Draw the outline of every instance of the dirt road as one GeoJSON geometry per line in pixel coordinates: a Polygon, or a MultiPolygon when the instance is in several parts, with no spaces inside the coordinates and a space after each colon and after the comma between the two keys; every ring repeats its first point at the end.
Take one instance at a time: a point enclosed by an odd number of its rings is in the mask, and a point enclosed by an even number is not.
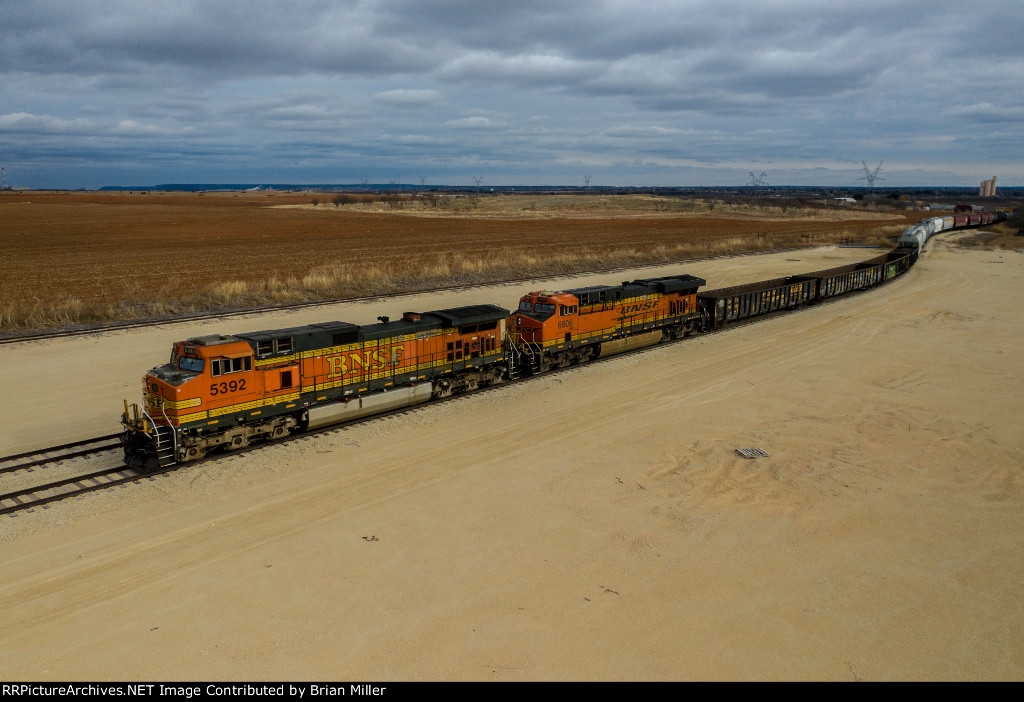
{"type": "MultiPolygon", "coordinates": [[[[319,437],[291,442],[0,521],[1,678],[12,680],[83,679],[682,680],[700,679],[929,680],[1024,680],[1024,481],[1021,476],[1024,408],[1018,351],[1024,341],[1024,254],[950,249],[940,242],[907,276],[871,293],[727,332],[319,437]],[[736,447],[761,447],[771,456],[747,461],[736,447]]],[[[77,367],[95,393],[89,416],[74,409],[78,395],[54,410],[63,424],[87,432],[122,392],[137,393],[138,375],[165,355],[171,332],[165,329],[34,345],[35,352],[0,348],[4,397],[27,397],[24,376],[47,377],[52,367],[77,367]]],[[[37,440],[51,403],[4,406],[4,454],[37,440]]],[[[762,266],[744,279],[771,277],[771,267],[824,268],[779,257],[741,260],[699,270],[713,287],[744,281],[736,272],[762,266]]],[[[230,330],[257,328],[267,320],[230,320],[230,330]]],[[[380,311],[364,307],[350,321],[370,321],[380,311]]]]}

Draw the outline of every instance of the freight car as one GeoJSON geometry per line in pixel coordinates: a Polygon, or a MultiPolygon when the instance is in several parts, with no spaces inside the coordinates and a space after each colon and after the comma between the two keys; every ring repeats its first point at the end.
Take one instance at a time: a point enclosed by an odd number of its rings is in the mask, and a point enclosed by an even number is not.
{"type": "Polygon", "coordinates": [[[715,330],[731,322],[806,305],[851,292],[879,285],[907,271],[917,259],[917,251],[913,249],[897,249],[863,262],[810,273],[698,293],[697,298],[700,310],[702,330],[715,330]]]}
{"type": "Polygon", "coordinates": [[[494,382],[505,375],[503,340],[509,310],[492,305],[480,305],[406,314],[399,321],[381,317],[380,323],[362,326],[338,322],[228,336],[208,335],[174,343],[169,363],[152,369],[143,380],[144,407],[125,405],[123,442],[127,466],[146,470],[201,458],[212,450],[238,449],[251,443],[417,403],[494,382]]]}
{"type": "Polygon", "coordinates": [[[815,301],[817,294],[817,280],[807,276],[791,276],[782,278],[698,293],[697,297],[701,312],[702,330],[707,331],[717,329],[731,322],[780,310],[800,307],[815,301]]]}
{"type": "Polygon", "coordinates": [[[952,216],[938,217],[926,219],[908,228],[901,233],[897,241],[897,246],[901,248],[914,248],[920,253],[926,243],[933,235],[948,230],[989,225],[1004,220],[1006,216],[1002,213],[977,213],[975,214],[960,214],[952,216]]]}

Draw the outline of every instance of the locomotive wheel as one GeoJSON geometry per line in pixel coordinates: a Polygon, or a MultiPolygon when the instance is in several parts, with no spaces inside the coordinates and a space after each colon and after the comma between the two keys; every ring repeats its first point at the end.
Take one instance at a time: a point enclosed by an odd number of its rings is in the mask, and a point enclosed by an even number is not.
{"type": "Polygon", "coordinates": [[[206,455],[206,449],[193,446],[186,449],[184,458],[181,460],[186,461],[198,460],[202,458],[206,455]]]}

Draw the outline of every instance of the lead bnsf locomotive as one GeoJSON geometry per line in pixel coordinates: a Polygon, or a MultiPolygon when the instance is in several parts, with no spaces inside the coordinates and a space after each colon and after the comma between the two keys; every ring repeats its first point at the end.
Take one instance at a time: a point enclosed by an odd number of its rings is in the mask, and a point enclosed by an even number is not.
{"type": "Polygon", "coordinates": [[[626,282],[619,286],[594,286],[554,292],[532,292],[522,297],[515,312],[490,304],[406,314],[399,320],[361,326],[338,322],[228,336],[209,335],[174,343],[169,363],[152,369],[144,378],[144,407],[125,403],[123,440],[126,464],[145,471],[203,457],[212,451],[241,448],[249,444],[418,403],[506,380],[535,374],[717,328],[734,321],[796,307],[877,285],[907,271],[918,258],[921,241],[858,264],[719,290],[698,292],[705,280],[686,274],[626,282]]]}
{"type": "Polygon", "coordinates": [[[418,313],[406,313],[400,321],[382,317],[379,324],[361,326],[339,322],[229,336],[211,335],[174,343],[169,363],[153,369],[144,377],[144,407],[126,405],[123,417],[125,458],[130,468],[149,469],[197,459],[216,449],[238,449],[258,440],[264,440],[425,401],[494,382],[505,375],[503,340],[508,310],[489,304],[418,313]]]}

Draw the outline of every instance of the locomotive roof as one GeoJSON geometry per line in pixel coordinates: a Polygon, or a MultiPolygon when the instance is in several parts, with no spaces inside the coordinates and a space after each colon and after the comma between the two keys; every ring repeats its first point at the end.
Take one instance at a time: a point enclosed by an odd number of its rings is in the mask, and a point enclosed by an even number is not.
{"type": "Polygon", "coordinates": [[[642,293],[644,288],[661,292],[675,292],[681,290],[689,290],[696,289],[706,284],[706,280],[698,277],[686,274],[671,276],[625,281],[619,286],[600,285],[569,289],[564,292],[578,296],[595,292],[610,291],[625,291],[637,293],[642,293]]]}
{"type": "Polygon", "coordinates": [[[358,325],[336,321],[289,328],[244,333],[235,335],[236,339],[243,339],[253,344],[291,337],[295,351],[310,350],[360,341],[374,340],[424,331],[496,321],[509,317],[509,310],[493,305],[474,305],[427,312],[413,316],[419,319],[402,318],[368,325],[358,325]]]}
{"type": "Polygon", "coordinates": [[[696,289],[706,284],[706,280],[692,275],[683,274],[681,275],[669,276],[658,278],[640,279],[632,281],[629,285],[652,287],[656,289],[660,292],[675,292],[681,290],[687,290],[696,289]]]}

